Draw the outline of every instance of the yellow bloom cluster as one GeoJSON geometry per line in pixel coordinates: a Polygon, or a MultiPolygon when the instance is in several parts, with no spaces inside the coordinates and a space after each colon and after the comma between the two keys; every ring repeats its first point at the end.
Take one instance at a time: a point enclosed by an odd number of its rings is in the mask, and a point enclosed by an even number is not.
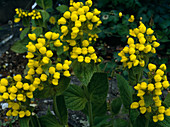
{"type": "Polygon", "coordinates": [[[162,92],[162,90],[167,89],[170,85],[168,81],[167,82],[167,77],[164,72],[165,70],[166,72],[166,66],[167,65],[163,64],[156,70],[156,65],[150,63],[148,64],[148,68],[150,71],[148,74],[149,80],[148,78],[148,83],[145,82],[139,83],[135,86],[134,85],[134,89],[138,91],[137,96],[141,98],[140,99],[139,102],[134,102],[131,104],[131,108],[134,109],[138,108],[139,107],[141,114],[143,114],[147,112],[154,112],[153,121],[156,122],[159,120],[159,121],[163,121],[164,119],[164,114],[168,116],[170,116],[170,108],[168,108],[166,109],[162,104],[161,98],[162,92]],[[153,103],[147,107],[145,105],[144,96],[147,95],[151,95],[153,100],[153,103]]]}
{"type": "Polygon", "coordinates": [[[51,32],[46,32],[44,36],[46,37],[37,38],[35,34],[28,34],[29,39],[35,42],[35,45],[33,42],[29,42],[27,46],[26,47],[28,48],[28,52],[26,56],[27,59],[28,57],[28,63],[27,65],[29,69],[26,76],[24,77],[28,80],[30,80],[35,88],[39,88],[39,90],[42,90],[43,88],[43,84],[40,82],[44,82],[48,81],[51,85],[51,83],[54,85],[58,85],[58,81],[60,78],[60,76],[61,72],[64,76],[69,77],[70,75],[69,70],[68,72],[69,66],[72,62],[67,60],[64,61],[62,65],[62,63],[57,63],[54,65],[49,66],[51,67],[46,68],[46,71],[42,68],[48,64],[53,63],[50,61],[52,61],[54,53],[55,52],[51,50],[50,46],[51,44],[55,47],[60,47],[64,44],[59,40],[59,36],[61,36],[57,33],[51,32]],[[57,67],[54,67],[55,66],[57,67]]]}
{"type": "Polygon", "coordinates": [[[15,10],[17,15],[17,18],[14,19],[14,22],[17,23],[22,19],[20,18],[31,17],[31,19],[41,19],[42,17],[40,12],[36,10],[32,10],[32,12],[24,11],[24,10],[20,8],[16,8],[15,10]]]}
{"type": "Polygon", "coordinates": [[[8,103],[8,105],[9,111],[5,114],[8,116],[19,116],[21,118],[25,116],[30,116],[31,114],[31,112],[27,109],[27,105],[24,104],[24,101],[25,103],[28,98],[28,100],[33,98],[33,93],[35,89],[36,88],[32,85],[26,82],[23,82],[22,77],[20,74],[17,74],[17,75],[12,78],[13,77],[9,77],[6,79],[7,78],[2,78],[0,81],[0,102],[4,101],[8,103]]]}
{"type": "Polygon", "coordinates": [[[144,59],[145,57],[149,57],[149,54],[156,53],[156,47],[159,47],[160,44],[157,42],[155,41],[157,40],[155,36],[153,35],[154,31],[150,28],[147,29],[145,25],[141,22],[139,27],[132,30],[131,28],[129,31],[129,35],[130,33],[131,37],[129,37],[127,43],[128,45],[124,47],[122,51],[118,54],[121,58],[121,62],[123,62],[124,67],[128,67],[128,69],[132,68],[132,66],[136,66],[141,65],[139,66],[144,67],[146,63],[145,63],[144,59]]]}
{"type": "Polygon", "coordinates": [[[93,60],[96,62],[101,61],[99,58],[98,60],[94,47],[89,45],[92,44],[92,41],[96,41],[98,37],[98,35],[94,33],[92,34],[90,33],[102,23],[99,17],[97,16],[102,12],[96,9],[95,9],[91,12],[89,11],[91,6],[92,6],[92,2],[91,0],[87,0],[85,3],[85,5],[81,2],[76,2],[70,1],[70,2],[72,6],[69,7],[69,11],[66,11],[63,15],[58,21],[58,24],[61,25],[62,41],[66,41],[69,46],[65,46],[64,49],[64,51],[66,51],[70,49],[71,52],[70,53],[72,59],[76,59],[80,62],[83,62],[90,63],[92,59],[93,60]],[[87,36],[86,37],[86,38],[83,37],[87,36]],[[71,48],[71,49],[69,48],[70,46],[71,48]]]}
{"type": "Polygon", "coordinates": [[[134,19],[134,15],[131,15],[129,19],[127,20],[130,22],[134,22],[135,18],[134,19]]]}

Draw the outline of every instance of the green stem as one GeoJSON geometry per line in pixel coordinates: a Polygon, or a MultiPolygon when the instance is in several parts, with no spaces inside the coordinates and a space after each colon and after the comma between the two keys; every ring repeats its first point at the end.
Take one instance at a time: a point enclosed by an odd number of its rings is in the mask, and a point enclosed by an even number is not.
{"type": "Polygon", "coordinates": [[[145,127],[149,127],[149,119],[146,119],[146,122],[145,127]]]}
{"type": "Polygon", "coordinates": [[[89,119],[90,123],[89,121],[90,124],[90,127],[94,126],[93,125],[93,120],[92,107],[91,101],[89,99],[88,105],[88,109],[89,119]]]}

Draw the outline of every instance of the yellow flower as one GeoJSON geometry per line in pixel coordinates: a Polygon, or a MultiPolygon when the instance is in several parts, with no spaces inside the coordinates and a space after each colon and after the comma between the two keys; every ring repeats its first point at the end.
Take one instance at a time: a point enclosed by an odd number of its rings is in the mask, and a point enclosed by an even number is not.
{"type": "Polygon", "coordinates": [[[163,81],[162,84],[165,89],[167,89],[170,85],[168,81],[163,81]]]}
{"type": "Polygon", "coordinates": [[[39,38],[38,37],[37,42],[43,44],[41,45],[45,45],[46,41],[45,38],[39,38]]]}
{"type": "Polygon", "coordinates": [[[28,98],[32,99],[33,97],[33,93],[31,92],[27,92],[26,95],[28,98]]]}
{"type": "Polygon", "coordinates": [[[135,20],[134,15],[131,15],[129,19],[127,20],[130,22],[134,22],[134,18],[135,20]]]}
{"type": "Polygon", "coordinates": [[[78,62],[83,62],[84,58],[83,56],[78,56],[78,62]]]}
{"type": "Polygon", "coordinates": [[[8,84],[8,80],[4,78],[2,78],[0,82],[1,85],[3,86],[7,86],[8,84]]]}
{"type": "Polygon", "coordinates": [[[148,83],[148,89],[149,91],[153,91],[154,90],[154,86],[151,82],[149,85],[148,83]]]}
{"type": "Polygon", "coordinates": [[[55,33],[53,32],[51,36],[52,36],[52,40],[54,40],[58,39],[59,35],[59,33],[55,33]]]}
{"type": "Polygon", "coordinates": [[[135,90],[140,90],[141,88],[140,89],[140,84],[139,83],[135,86],[134,87],[135,90]]]}
{"type": "Polygon", "coordinates": [[[31,114],[32,113],[28,110],[26,110],[25,113],[26,116],[30,116],[31,114]]]}
{"type": "Polygon", "coordinates": [[[55,24],[56,22],[56,21],[55,17],[51,16],[49,20],[49,21],[51,24],[55,24]]]}
{"type": "Polygon", "coordinates": [[[4,92],[2,96],[4,100],[5,99],[8,99],[9,95],[7,92],[4,92]]]}
{"type": "Polygon", "coordinates": [[[50,58],[51,57],[53,56],[53,52],[50,50],[49,49],[46,53],[46,56],[50,58]]]}
{"type": "Polygon", "coordinates": [[[119,16],[121,19],[122,15],[122,12],[119,12],[119,16]]]}
{"type": "Polygon", "coordinates": [[[89,44],[88,40],[83,40],[82,42],[82,46],[87,47],[89,44]]]}
{"type": "Polygon", "coordinates": [[[29,88],[29,92],[30,90],[31,92],[35,91],[35,86],[34,86],[31,84],[29,88]]]}
{"type": "Polygon", "coordinates": [[[141,37],[139,40],[139,41],[141,44],[145,44],[146,40],[144,37],[141,37]]]}
{"type": "Polygon", "coordinates": [[[36,70],[37,75],[38,74],[42,74],[43,70],[41,67],[38,67],[36,70]]]}
{"type": "Polygon", "coordinates": [[[77,33],[79,32],[79,28],[77,27],[73,27],[72,30],[72,32],[76,34],[77,33]]]}
{"type": "Polygon", "coordinates": [[[19,18],[15,18],[14,21],[16,23],[20,22],[21,19],[19,18]]]}
{"type": "Polygon", "coordinates": [[[140,62],[141,67],[144,67],[145,66],[145,62],[146,61],[142,60],[140,62]]]}
{"type": "Polygon", "coordinates": [[[17,75],[13,77],[15,81],[20,82],[22,80],[22,76],[19,74],[17,74],[17,75]]]}
{"type": "Polygon", "coordinates": [[[12,93],[16,93],[18,89],[14,86],[13,85],[10,89],[11,94],[12,93]]]}
{"type": "Polygon", "coordinates": [[[139,96],[139,97],[144,95],[146,93],[142,90],[138,90],[138,92],[137,96],[139,96]]]}
{"type": "Polygon", "coordinates": [[[52,74],[56,73],[55,72],[55,67],[50,67],[49,69],[49,73],[52,74]]]}
{"type": "Polygon", "coordinates": [[[160,46],[160,44],[159,43],[155,41],[154,43],[153,41],[153,47],[155,47],[155,48],[160,46]]]}
{"type": "Polygon", "coordinates": [[[59,72],[55,72],[53,77],[56,79],[60,79],[60,73],[59,72]]]}
{"type": "Polygon", "coordinates": [[[166,71],[166,65],[165,64],[161,64],[161,65],[162,66],[158,67],[164,71],[166,71]]]}
{"type": "Polygon", "coordinates": [[[139,101],[139,105],[141,106],[145,106],[145,104],[144,99],[143,99],[139,101]]]}
{"type": "Polygon", "coordinates": [[[77,27],[81,27],[81,21],[77,20],[76,22],[75,20],[75,26],[77,27]]]}
{"type": "Polygon", "coordinates": [[[74,22],[78,20],[78,16],[76,14],[72,14],[71,17],[71,21],[75,21],[74,22]]]}
{"type": "Polygon", "coordinates": [[[93,13],[89,12],[87,12],[86,16],[88,20],[91,20],[93,16],[93,13]]]}
{"type": "Polygon", "coordinates": [[[57,63],[56,65],[56,69],[60,71],[61,69],[62,71],[63,67],[61,63],[57,63]]]}
{"type": "Polygon", "coordinates": [[[158,74],[157,73],[154,77],[155,82],[160,82],[162,79],[162,77],[158,74]]]}
{"type": "Polygon", "coordinates": [[[127,42],[130,46],[130,44],[134,44],[134,39],[130,37],[129,37],[127,42]]]}
{"type": "Polygon", "coordinates": [[[94,22],[98,22],[100,20],[97,16],[93,16],[91,21],[94,22]]]}
{"type": "Polygon", "coordinates": [[[29,90],[29,84],[28,83],[24,83],[23,86],[24,91],[25,90],[29,90]]]}
{"type": "MultiPolygon", "coordinates": [[[[88,24],[88,29],[91,30],[93,29],[93,24],[91,23],[88,24]]],[[[90,39],[90,38],[89,38],[90,39]]],[[[91,40],[90,40],[91,41],[91,40]]]]}
{"type": "Polygon", "coordinates": [[[77,10],[73,7],[69,7],[69,11],[74,12],[72,11],[76,11],[77,10]]]}
{"type": "Polygon", "coordinates": [[[128,53],[129,51],[129,47],[125,46],[122,51],[125,53],[128,53]]]}
{"type": "Polygon", "coordinates": [[[167,110],[166,108],[165,115],[170,116],[170,108],[168,108],[167,110]]]}
{"type": "Polygon", "coordinates": [[[93,11],[94,16],[95,15],[98,15],[102,12],[100,11],[99,10],[95,8],[93,11]]]}
{"type": "Polygon", "coordinates": [[[154,31],[150,28],[148,28],[146,32],[147,35],[149,35],[153,34],[154,31]]]}
{"type": "Polygon", "coordinates": [[[155,89],[155,95],[160,96],[158,95],[162,95],[162,93],[161,89],[155,89]]]}
{"type": "Polygon", "coordinates": [[[41,74],[41,78],[40,76],[41,81],[46,81],[47,79],[47,75],[45,74],[41,74]]]}
{"type": "Polygon", "coordinates": [[[30,75],[36,74],[35,73],[35,72],[33,68],[30,68],[28,72],[26,72],[30,75]]]}
{"type": "Polygon", "coordinates": [[[153,116],[153,120],[154,122],[158,122],[158,116],[153,116]]]}
{"type": "Polygon", "coordinates": [[[84,63],[90,63],[91,62],[91,58],[87,56],[87,58],[86,56],[84,61],[86,62],[84,63]]]}
{"type": "Polygon", "coordinates": [[[83,8],[79,8],[77,12],[79,15],[84,15],[84,13],[85,13],[83,8]]]}
{"type": "Polygon", "coordinates": [[[58,79],[52,79],[52,84],[54,85],[58,85],[58,79]]]}
{"type": "Polygon", "coordinates": [[[60,41],[61,40],[57,40],[54,42],[54,46],[59,47],[63,45],[60,41]]]}
{"type": "Polygon", "coordinates": [[[146,82],[142,82],[140,86],[141,89],[145,90],[147,87],[147,83],[146,82]]]}
{"type": "Polygon", "coordinates": [[[152,110],[150,105],[149,108],[148,106],[146,110],[148,110],[146,111],[150,113],[152,110]]]}
{"type": "Polygon", "coordinates": [[[163,71],[160,69],[159,68],[156,72],[156,74],[160,74],[158,75],[163,76],[164,75],[164,71],[163,71]]]}
{"type": "Polygon", "coordinates": [[[158,109],[159,113],[163,114],[165,111],[165,107],[164,106],[160,106],[158,109]]]}
{"type": "Polygon", "coordinates": [[[4,86],[0,86],[0,93],[2,93],[6,92],[6,87],[4,86]]]}
{"type": "Polygon", "coordinates": [[[46,47],[41,47],[39,50],[39,51],[41,54],[45,54],[47,50],[46,47]]]}
{"type": "Polygon", "coordinates": [[[12,93],[9,95],[10,100],[12,100],[16,99],[16,94],[12,93]]]}
{"type": "Polygon", "coordinates": [[[6,112],[6,116],[11,116],[12,114],[11,110],[8,110],[7,114],[6,112]]]}
{"type": "Polygon", "coordinates": [[[17,116],[18,115],[18,111],[17,110],[13,110],[12,115],[13,116],[17,116]]]}
{"type": "Polygon", "coordinates": [[[159,114],[158,116],[158,120],[161,121],[165,120],[164,119],[164,114],[159,114]]]}
{"type": "Polygon", "coordinates": [[[94,53],[95,51],[95,49],[91,46],[88,47],[88,52],[90,53],[94,53]]]}
{"type": "Polygon", "coordinates": [[[135,52],[135,48],[129,48],[129,54],[134,54],[135,52]]]}
{"type": "Polygon", "coordinates": [[[29,39],[33,41],[37,40],[36,39],[36,34],[34,33],[30,34],[28,34],[29,39]]]}
{"type": "Polygon", "coordinates": [[[19,31],[22,31],[24,29],[20,28],[19,31]]]}
{"type": "Polygon", "coordinates": [[[63,68],[64,70],[68,70],[69,68],[68,64],[63,64],[63,68]]]}
{"type": "Polygon", "coordinates": [[[24,111],[20,111],[19,113],[19,117],[22,118],[25,116],[25,112],[24,111]]]}
{"type": "Polygon", "coordinates": [[[133,61],[133,66],[137,66],[139,63],[139,59],[138,61],[137,59],[133,61]]]}
{"type": "Polygon", "coordinates": [[[141,21],[140,23],[139,30],[141,33],[145,33],[146,31],[146,27],[141,21]]]}
{"type": "Polygon", "coordinates": [[[24,98],[23,94],[19,94],[18,93],[17,98],[19,101],[23,101],[24,99],[24,98]]]}
{"type": "Polygon", "coordinates": [[[69,71],[64,71],[63,75],[67,77],[70,77],[71,76],[69,71]]]}
{"type": "Polygon", "coordinates": [[[136,59],[136,55],[132,54],[131,56],[130,54],[130,59],[131,61],[135,61],[136,59]]]}
{"type": "Polygon", "coordinates": [[[50,59],[47,57],[43,57],[42,61],[44,64],[48,64],[50,59]]]}
{"type": "Polygon", "coordinates": [[[58,21],[59,26],[61,24],[66,24],[66,19],[63,17],[61,17],[58,21]]]}
{"type": "Polygon", "coordinates": [[[86,13],[89,11],[89,7],[88,6],[84,6],[82,7],[86,13]]]}
{"type": "Polygon", "coordinates": [[[50,40],[52,36],[52,32],[50,31],[45,33],[45,37],[49,40],[50,40]]]}
{"type": "Polygon", "coordinates": [[[133,63],[132,62],[128,62],[127,65],[129,70],[131,68],[133,63]]]}
{"type": "Polygon", "coordinates": [[[131,109],[135,109],[139,107],[139,103],[137,102],[133,102],[130,107],[131,109]]]}
{"type": "Polygon", "coordinates": [[[148,66],[149,71],[157,70],[156,69],[156,65],[151,63],[149,63],[148,66]]]}
{"type": "Polygon", "coordinates": [[[146,107],[140,107],[140,111],[142,115],[143,114],[146,112],[146,107]]]}

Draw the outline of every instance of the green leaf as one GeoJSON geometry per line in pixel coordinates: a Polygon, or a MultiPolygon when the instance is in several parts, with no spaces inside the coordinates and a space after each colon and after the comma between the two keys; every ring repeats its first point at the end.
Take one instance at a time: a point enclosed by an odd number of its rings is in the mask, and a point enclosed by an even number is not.
{"type": "Polygon", "coordinates": [[[29,127],[29,125],[30,117],[26,117],[24,118],[19,118],[19,123],[20,127],[29,127]]]}
{"type": "Polygon", "coordinates": [[[146,121],[146,119],[144,115],[139,115],[136,120],[133,126],[136,127],[145,127],[146,121]]]}
{"type": "Polygon", "coordinates": [[[59,47],[57,47],[56,50],[57,55],[61,55],[64,51],[63,50],[63,46],[59,47]]]}
{"type": "Polygon", "coordinates": [[[115,98],[113,101],[112,99],[111,106],[111,110],[114,115],[115,115],[119,113],[121,108],[122,102],[120,97],[115,98]]]}
{"type": "Polygon", "coordinates": [[[62,13],[63,13],[69,10],[68,6],[64,5],[59,5],[61,6],[56,7],[56,11],[57,10],[62,13]]]}
{"type": "Polygon", "coordinates": [[[84,91],[79,87],[81,86],[74,85],[70,85],[70,86],[66,91],[64,94],[65,99],[67,108],[74,110],[83,110],[87,102],[87,100],[85,96],[84,91]]]}
{"type": "Polygon", "coordinates": [[[48,64],[46,64],[41,67],[46,74],[49,75],[49,69],[51,66],[52,65],[52,61],[50,60],[48,64]]]}
{"type": "Polygon", "coordinates": [[[130,111],[130,115],[129,113],[130,117],[131,123],[134,124],[137,118],[140,114],[140,112],[136,109],[131,109],[130,111]]]}
{"type": "Polygon", "coordinates": [[[113,125],[115,127],[128,127],[128,121],[123,119],[115,119],[113,125]]]}
{"type": "Polygon", "coordinates": [[[64,126],[60,125],[58,121],[54,115],[52,115],[48,114],[48,115],[43,116],[39,118],[39,119],[41,126],[42,127],[62,127],[64,126]]]}
{"type": "Polygon", "coordinates": [[[54,99],[53,105],[53,109],[56,115],[59,119],[62,125],[66,125],[68,121],[67,122],[68,116],[66,105],[65,103],[64,96],[62,95],[59,96],[56,96],[54,99]]]}
{"type": "Polygon", "coordinates": [[[45,10],[49,8],[52,8],[53,5],[52,0],[36,0],[36,2],[39,6],[45,10]]]}
{"type": "Polygon", "coordinates": [[[43,31],[42,27],[36,27],[35,31],[34,29],[33,32],[34,33],[36,34],[36,37],[39,37],[40,33],[41,35],[43,31]]]}
{"type": "Polygon", "coordinates": [[[164,101],[162,102],[168,107],[170,107],[170,93],[168,93],[164,101]]]}
{"type": "Polygon", "coordinates": [[[95,103],[102,103],[106,100],[108,89],[108,78],[106,73],[94,73],[91,79],[89,84],[88,85],[88,91],[91,97],[91,101],[95,103]]]}
{"type": "Polygon", "coordinates": [[[153,97],[150,93],[149,95],[145,94],[144,97],[145,106],[147,107],[151,105],[153,102],[153,97]]]}
{"type": "Polygon", "coordinates": [[[48,20],[50,16],[48,12],[44,10],[40,10],[41,14],[42,14],[43,22],[43,23],[47,22],[45,21],[48,20]]]}
{"type": "Polygon", "coordinates": [[[122,76],[118,74],[117,74],[116,78],[117,76],[117,81],[118,85],[121,98],[122,102],[125,107],[125,108],[129,109],[132,102],[133,102],[132,97],[133,92],[134,92],[132,87],[131,87],[126,79],[122,76]]]}
{"type": "Polygon", "coordinates": [[[170,116],[166,116],[165,114],[165,117],[163,121],[159,121],[158,124],[159,126],[164,127],[170,127],[170,116]]]}
{"type": "MultiPolygon", "coordinates": [[[[92,111],[93,117],[100,116],[102,116],[106,114],[107,110],[107,105],[106,100],[104,103],[100,104],[96,103],[92,103],[92,111]]],[[[88,105],[87,103],[85,107],[82,111],[83,113],[87,115],[88,115],[88,105]]]]}
{"type": "Polygon", "coordinates": [[[24,38],[23,40],[20,40],[14,43],[11,48],[12,51],[18,53],[25,53],[27,50],[26,45],[27,45],[29,41],[28,38],[24,38]]]}
{"type": "Polygon", "coordinates": [[[92,126],[97,127],[105,127],[109,125],[108,119],[111,117],[107,116],[102,116],[100,117],[95,117],[94,121],[94,125],[92,126]]]}
{"type": "Polygon", "coordinates": [[[59,79],[59,84],[56,86],[55,86],[52,84],[50,84],[47,82],[44,83],[44,89],[40,91],[39,90],[35,92],[35,97],[40,98],[47,98],[62,95],[60,94],[64,94],[63,93],[68,87],[70,82],[70,78],[63,76],[59,79]],[[49,86],[50,85],[52,86],[49,86]]]}
{"type": "Polygon", "coordinates": [[[38,116],[36,115],[32,116],[31,115],[30,122],[30,126],[28,127],[41,127],[40,123],[38,119],[38,116]]]}
{"type": "Polygon", "coordinates": [[[24,39],[25,35],[29,32],[30,28],[26,28],[21,32],[20,37],[21,40],[24,39]]]}
{"type": "Polygon", "coordinates": [[[96,27],[91,31],[89,32],[92,34],[97,34],[101,32],[101,30],[97,27],[96,27]]]}
{"type": "Polygon", "coordinates": [[[91,62],[92,63],[85,63],[83,62],[81,63],[77,61],[74,61],[73,63],[73,67],[72,65],[74,73],[78,79],[82,82],[82,84],[87,86],[90,81],[91,77],[92,77],[94,72],[95,72],[96,65],[95,64],[91,62]]]}

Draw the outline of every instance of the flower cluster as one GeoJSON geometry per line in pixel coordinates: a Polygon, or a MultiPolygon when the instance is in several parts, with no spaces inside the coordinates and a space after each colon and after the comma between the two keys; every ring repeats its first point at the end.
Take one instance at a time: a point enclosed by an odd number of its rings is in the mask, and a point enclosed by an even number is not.
{"type": "Polygon", "coordinates": [[[132,68],[132,66],[138,66],[140,64],[141,67],[144,67],[145,65],[146,64],[144,59],[154,53],[156,53],[156,47],[159,47],[160,44],[155,40],[157,40],[155,36],[153,35],[154,31],[150,28],[146,28],[146,27],[141,21],[139,27],[132,30],[131,28],[129,31],[129,35],[130,33],[131,37],[129,37],[127,43],[128,45],[124,47],[122,51],[118,54],[121,58],[121,62],[123,63],[124,67],[128,67],[128,69],[132,68]]]}
{"type": "Polygon", "coordinates": [[[9,109],[7,113],[5,114],[8,116],[14,116],[14,117],[19,115],[20,119],[21,118],[25,116],[30,116],[31,114],[31,112],[27,109],[28,107],[29,106],[24,103],[27,101],[28,101],[33,98],[33,92],[35,91],[35,87],[33,85],[23,81],[22,75],[18,74],[17,75],[12,78],[13,77],[9,77],[6,79],[7,78],[2,78],[0,81],[0,102],[4,101],[8,103],[8,107],[9,109]]]}
{"type": "Polygon", "coordinates": [[[24,10],[20,8],[17,8],[15,9],[17,16],[14,20],[15,24],[16,23],[20,22],[21,18],[24,18],[28,17],[32,19],[41,19],[42,17],[40,12],[36,10],[32,10],[32,12],[24,11],[24,10]]]}
{"type": "Polygon", "coordinates": [[[28,52],[26,56],[27,59],[28,57],[28,63],[27,65],[29,69],[26,76],[25,77],[26,79],[31,81],[36,88],[40,88],[38,89],[41,90],[43,89],[43,83],[40,82],[47,82],[54,85],[58,85],[58,81],[60,78],[60,76],[61,72],[64,76],[69,77],[70,75],[69,70],[68,72],[69,66],[72,62],[67,60],[63,61],[63,64],[57,61],[54,61],[53,56],[55,55],[54,52],[56,52],[56,51],[55,47],[59,47],[63,48],[64,47],[60,47],[64,44],[60,41],[59,36],[59,34],[58,33],[48,32],[46,34],[45,32],[45,37],[36,38],[36,36],[33,32],[33,34],[28,34],[28,37],[34,42],[29,42],[27,46],[26,47],[28,48],[28,52]],[[51,50],[51,46],[53,47],[55,51],[53,51],[51,50]],[[51,64],[55,62],[56,62],[55,65],[51,64]]]}
{"type": "Polygon", "coordinates": [[[134,102],[131,104],[131,108],[134,109],[135,109],[139,107],[141,114],[143,114],[147,112],[154,112],[152,113],[156,115],[153,116],[153,121],[156,122],[159,120],[159,121],[163,121],[164,119],[164,114],[168,116],[170,116],[170,108],[167,108],[166,110],[165,106],[162,105],[161,95],[163,90],[166,89],[170,86],[169,82],[167,81],[167,77],[165,74],[166,69],[166,65],[164,64],[162,64],[156,71],[156,65],[149,63],[148,66],[149,71],[151,71],[148,74],[149,80],[148,78],[148,83],[145,82],[139,83],[135,86],[134,85],[134,89],[138,91],[137,96],[141,98],[140,99],[139,102],[134,102]],[[145,101],[145,96],[151,96],[152,98],[152,103],[147,107],[146,108],[145,101]]]}
{"type": "Polygon", "coordinates": [[[95,32],[91,32],[93,31],[102,23],[99,17],[97,16],[102,12],[96,9],[95,9],[91,12],[89,11],[91,6],[92,6],[92,2],[91,0],[87,0],[85,3],[85,5],[81,2],[71,2],[72,4],[70,5],[73,5],[69,7],[69,11],[66,11],[63,15],[58,21],[58,24],[61,25],[62,39],[62,41],[66,41],[69,46],[65,47],[65,51],[69,50],[70,49],[70,54],[72,59],[76,59],[80,62],[86,61],[84,62],[89,63],[93,60],[96,62],[100,61],[100,58],[99,61],[96,54],[95,53],[95,49],[89,44],[92,44],[92,41],[96,41],[98,37],[98,36],[95,32]],[[71,50],[70,48],[68,47],[71,47],[71,50]]]}
{"type": "Polygon", "coordinates": [[[127,20],[130,22],[134,22],[135,18],[134,19],[134,15],[131,15],[129,19],[127,20]]]}

